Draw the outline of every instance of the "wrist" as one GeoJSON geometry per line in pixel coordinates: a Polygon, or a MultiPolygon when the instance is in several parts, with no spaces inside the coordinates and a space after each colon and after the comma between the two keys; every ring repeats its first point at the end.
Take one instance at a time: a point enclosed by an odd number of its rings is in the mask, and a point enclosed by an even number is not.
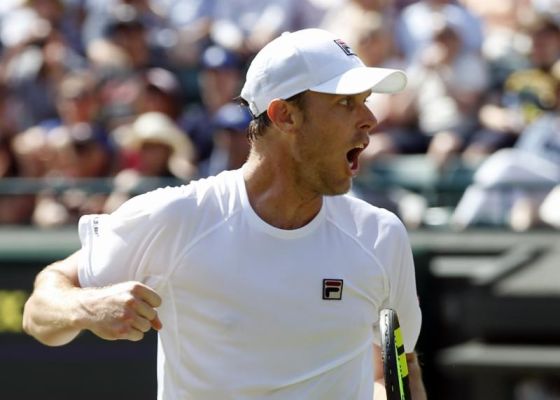
{"type": "Polygon", "coordinates": [[[73,304],[75,305],[73,309],[69,310],[69,326],[73,329],[81,331],[90,329],[92,325],[92,319],[95,314],[93,310],[94,302],[92,299],[92,289],[76,288],[69,289],[68,295],[72,297],[68,304],[73,304]]]}

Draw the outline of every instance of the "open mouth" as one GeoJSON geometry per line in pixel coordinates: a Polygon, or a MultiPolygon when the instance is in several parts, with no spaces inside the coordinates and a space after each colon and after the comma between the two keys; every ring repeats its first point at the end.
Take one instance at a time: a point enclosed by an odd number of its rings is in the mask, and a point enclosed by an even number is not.
{"type": "Polygon", "coordinates": [[[359,168],[359,156],[366,146],[367,145],[363,144],[361,145],[356,147],[347,152],[346,156],[350,169],[353,173],[357,172],[359,168]]]}

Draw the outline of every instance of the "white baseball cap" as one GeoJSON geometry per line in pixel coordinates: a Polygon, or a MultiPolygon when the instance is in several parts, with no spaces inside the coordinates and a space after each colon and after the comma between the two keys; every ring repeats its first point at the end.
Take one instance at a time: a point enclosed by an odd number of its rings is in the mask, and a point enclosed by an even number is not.
{"type": "Polygon", "coordinates": [[[379,93],[395,93],[405,88],[407,79],[403,71],[391,69],[367,67],[344,41],[325,30],[312,28],[291,32],[286,32],[263,47],[253,60],[248,70],[241,96],[248,104],[251,112],[255,117],[266,111],[270,102],[275,99],[286,99],[307,90],[324,93],[349,95],[361,93],[370,90],[379,93]]]}

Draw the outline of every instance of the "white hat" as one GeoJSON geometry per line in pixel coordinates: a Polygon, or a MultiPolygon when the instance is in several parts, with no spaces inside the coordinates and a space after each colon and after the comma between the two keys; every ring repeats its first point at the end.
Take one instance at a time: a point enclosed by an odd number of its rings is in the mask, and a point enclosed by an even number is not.
{"type": "Polygon", "coordinates": [[[248,70],[245,84],[241,92],[241,98],[248,102],[252,115],[257,116],[266,111],[270,102],[275,99],[285,99],[307,90],[324,93],[352,95],[370,90],[380,93],[393,93],[402,90],[406,85],[406,76],[403,71],[381,68],[366,67],[346,43],[329,32],[319,29],[305,29],[300,31],[284,33],[261,49],[252,62],[248,70]]]}
{"type": "Polygon", "coordinates": [[[192,152],[192,145],[186,133],[180,129],[178,125],[168,116],[159,112],[147,112],[137,117],[132,126],[136,139],[139,143],[146,142],[156,142],[165,144],[172,148],[175,155],[185,156],[192,152]]]}
{"type": "Polygon", "coordinates": [[[116,141],[125,147],[134,148],[138,148],[143,142],[155,142],[164,144],[170,147],[173,151],[173,156],[192,158],[194,151],[192,143],[187,135],[171,118],[164,114],[159,112],[147,112],[138,116],[132,124],[122,126],[116,129],[113,133],[116,141]]]}

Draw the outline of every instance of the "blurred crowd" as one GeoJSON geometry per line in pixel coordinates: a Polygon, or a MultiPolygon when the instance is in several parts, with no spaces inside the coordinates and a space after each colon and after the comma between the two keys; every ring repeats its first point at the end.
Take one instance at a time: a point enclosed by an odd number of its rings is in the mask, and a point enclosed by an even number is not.
{"type": "Polygon", "coordinates": [[[252,116],[236,102],[248,63],[260,48],[284,31],[318,26],[339,34],[368,65],[404,69],[410,78],[407,90],[396,96],[372,96],[370,105],[379,123],[363,156],[364,168],[385,159],[408,154],[423,154],[441,171],[457,160],[477,168],[474,179],[457,206],[452,223],[461,228],[492,219],[490,202],[501,212],[507,208],[509,225],[520,230],[543,224],[560,228],[560,212],[552,204],[560,204],[560,131],[560,0],[74,0],[4,0],[0,5],[0,224],[31,224],[47,228],[76,222],[82,213],[111,212],[131,196],[154,187],[183,182],[241,166],[250,150],[245,133],[252,116]],[[60,191],[54,182],[94,182],[110,179],[109,190],[95,190],[95,185],[71,185],[60,191]],[[501,186],[520,182],[529,184],[510,192],[507,200],[495,193],[501,186]],[[18,178],[49,183],[28,191],[18,178]]]}

